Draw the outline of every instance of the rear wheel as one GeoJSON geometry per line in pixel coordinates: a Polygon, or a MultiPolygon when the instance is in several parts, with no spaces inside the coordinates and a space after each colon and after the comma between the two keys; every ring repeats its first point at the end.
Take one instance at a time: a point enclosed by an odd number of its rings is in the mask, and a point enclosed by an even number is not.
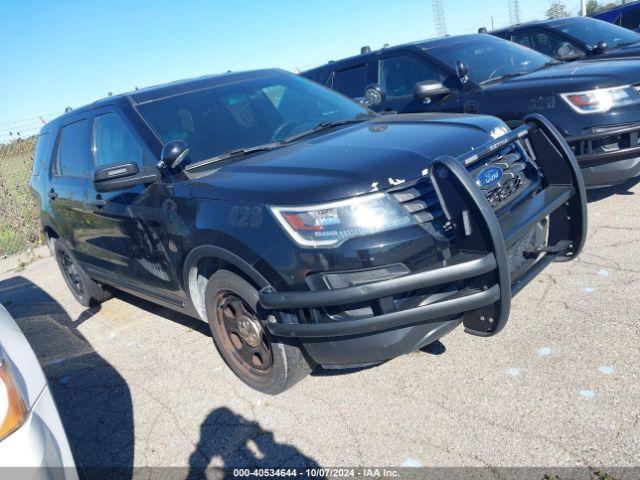
{"type": "Polygon", "coordinates": [[[66,283],[76,300],[83,306],[89,307],[107,300],[112,296],[110,292],[101,285],[90,279],[74,258],[62,239],[51,238],[50,243],[60,270],[66,283]]]}
{"type": "Polygon", "coordinates": [[[311,362],[307,360],[298,344],[276,341],[263,326],[259,313],[258,292],[252,285],[238,275],[225,270],[219,270],[209,280],[205,292],[207,315],[214,342],[223,359],[236,375],[249,386],[264,393],[275,395],[289,388],[307,375],[312,369],[311,362]]]}

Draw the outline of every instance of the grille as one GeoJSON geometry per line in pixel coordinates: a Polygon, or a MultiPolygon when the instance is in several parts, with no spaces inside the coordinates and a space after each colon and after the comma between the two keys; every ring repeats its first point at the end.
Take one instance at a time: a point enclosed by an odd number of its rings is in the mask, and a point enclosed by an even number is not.
{"type": "Polygon", "coordinates": [[[488,166],[501,168],[502,172],[502,178],[497,182],[487,186],[480,187],[484,193],[490,205],[495,209],[505,206],[517,197],[519,193],[531,184],[531,180],[527,177],[527,168],[528,162],[521,152],[516,149],[513,145],[510,145],[488,161],[480,166],[474,168],[471,172],[472,176],[477,179],[480,172],[488,166]]]}
{"type": "MultiPolygon", "coordinates": [[[[513,145],[508,145],[483,163],[471,166],[470,173],[475,179],[485,167],[499,167],[502,171],[502,177],[495,183],[481,188],[490,204],[496,211],[518,198],[519,194],[533,183],[527,171],[536,170],[521,151],[513,145]]],[[[436,234],[452,238],[454,233],[447,224],[447,220],[439,202],[433,186],[427,177],[423,177],[409,185],[390,192],[414,217],[417,222],[429,229],[433,228],[436,234]]]]}
{"type": "Polygon", "coordinates": [[[453,230],[449,228],[445,214],[441,207],[433,186],[427,177],[421,178],[411,186],[390,192],[398,202],[402,204],[413,216],[417,223],[422,224],[432,235],[439,236],[443,236],[449,239],[453,238],[453,230]]]}

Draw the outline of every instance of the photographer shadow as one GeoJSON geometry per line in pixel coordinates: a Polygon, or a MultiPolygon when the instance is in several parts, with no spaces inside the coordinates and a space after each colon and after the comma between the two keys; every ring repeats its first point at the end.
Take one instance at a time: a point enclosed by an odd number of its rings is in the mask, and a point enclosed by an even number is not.
{"type": "Polygon", "coordinates": [[[14,318],[36,354],[47,379],[59,413],[81,478],[128,480],[133,477],[134,439],[133,409],[130,391],[126,381],[115,368],[95,351],[88,340],[80,332],[77,328],[100,311],[99,306],[84,310],[75,320],[69,316],[62,306],[40,287],[24,277],[18,276],[0,281],[0,301],[14,318]]]}
{"type": "Polygon", "coordinates": [[[189,467],[188,480],[207,479],[207,468],[222,468],[226,477],[234,477],[233,468],[252,469],[290,469],[297,468],[300,475],[302,468],[320,468],[315,460],[306,456],[293,446],[275,441],[273,433],[262,428],[259,423],[247,419],[225,407],[221,407],[211,411],[201,425],[199,441],[189,458],[189,467]]]}

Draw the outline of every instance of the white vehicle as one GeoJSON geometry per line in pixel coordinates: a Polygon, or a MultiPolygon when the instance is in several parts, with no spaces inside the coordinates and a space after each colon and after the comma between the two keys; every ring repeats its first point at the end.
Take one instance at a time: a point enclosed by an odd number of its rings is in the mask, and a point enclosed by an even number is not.
{"type": "Polygon", "coordinates": [[[0,303],[0,478],[17,478],[42,479],[57,478],[70,480],[78,478],[70,447],[47,381],[36,357],[27,340],[14,320],[0,303]]]}

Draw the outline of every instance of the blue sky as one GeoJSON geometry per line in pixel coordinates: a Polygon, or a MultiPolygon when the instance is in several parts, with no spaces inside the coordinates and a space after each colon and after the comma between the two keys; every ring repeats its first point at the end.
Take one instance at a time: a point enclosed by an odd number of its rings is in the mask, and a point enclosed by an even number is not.
{"type": "MultiPolygon", "coordinates": [[[[38,121],[28,120],[41,114],[48,120],[68,106],[76,107],[104,96],[110,91],[116,93],[154,84],[211,73],[275,66],[296,71],[356,53],[363,44],[377,49],[387,42],[391,45],[435,36],[431,0],[226,0],[195,1],[143,0],[66,1],[5,0],[0,18],[0,142],[10,128],[35,129],[38,121]]],[[[490,26],[493,15],[496,27],[508,25],[507,0],[444,0],[448,34],[473,33],[480,26],[490,26]]],[[[522,20],[543,17],[549,2],[543,0],[520,0],[522,20]]],[[[579,0],[566,0],[567,7],[574,13],[579,10],[579,0]]]]}

